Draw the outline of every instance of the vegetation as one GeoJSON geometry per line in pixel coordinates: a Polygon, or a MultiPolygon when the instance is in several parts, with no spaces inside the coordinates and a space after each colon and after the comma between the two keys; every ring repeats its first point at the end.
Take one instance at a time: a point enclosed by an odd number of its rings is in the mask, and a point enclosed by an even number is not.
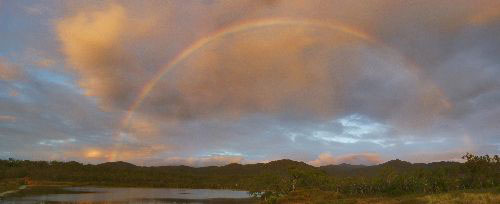
{"type": "Polygon", "coordinates": [[[0,193],[11,190],[16,189],[21,185],[25,183],[24,182],[22,179],[3,179],[0,183],[0,193]]]}
{"type": "Polygon", "coordinates": [[[394,160],[378,165],[372,166],[350,165],[346,164],[326,166],[316,168],[305,163],[288,160],[279,160],[264,164],[231,164],[220,167],[208,167],[196,168],[181,166],[142,167],[123,162],[112,162],[95,165],[74,162],[42,161],[0,160],[0,181],[11,181],[24,178],[28,182],[37,181],[75,182],[81,185],[152,187],[194,188],[236,189],[249,190],[254,196],[259,197],[265,202],[290,202],[294,203],[301,202],[321,203],[334,200],[348,203],[361,201],[371,203],[390,198],[395,202],[426,203],[438,200],[452,200],[457,198],[495,201],[499,199],[498,194],[498,189],[500,182],[500,158],[496,155],[492,157],[488,155],[482,156],[467,154],[462,158],[466,159],[466,163],[450,162],[440,162],[425,164],[413,164],[399,160],[394,160]],[[471,192],[475,189],[488,189],[487,191],[471,192]]]}
{"type": "Polygon", "coordinates": [[[464,190],[432,194],[407,194],[399,196],[374,195],[366,196],[348,196],[338,193],[329,191],[309,190],[298,190],[289,194],[289,195],[278,199],[277,203],[328,203],[351,204],[357,203],[362,204],[371,204],[375,203],[392,204],[420,204],[435,203],[446,204],[450,203],[463,204],[479,204],[500,203],[500,194],[496,188],[490,188],[492,189],[472,190],[464,190]]]}

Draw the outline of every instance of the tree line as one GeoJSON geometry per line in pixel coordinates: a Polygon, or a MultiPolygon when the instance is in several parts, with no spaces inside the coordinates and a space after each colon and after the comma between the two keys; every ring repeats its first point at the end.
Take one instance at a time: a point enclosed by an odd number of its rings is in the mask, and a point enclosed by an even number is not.
{"type": "Polygon", "coordinates": [[[345,195],[398,195],[412,193],[438,193],[459,190],[498,187],[500,183],[500,159],[498,155],[491,156],[487,155],[481,156],[468,153],[462,157],[467,161],[463,163],[453,162],[439,162],[427,164],[413,164],[399,160],[393,160],[376,166],[361,166],[339,165],[316,168],[305,163],[288,160],[280,160],[262,164],[231,164],[219,167],[214,166],[197,168],[182,166],[143,167],[123,162],[112,162],[95,165],[75,162],[14,160],[16,159],[0,160],[0,180],[19,178],[42,181],[74,182],[80,185],[152,187],[187,188],[240,189],[249,191],[254,195],[268,201],[277,199],[300,189],[314,189],[324,191],[334,192],[345,195]]]}

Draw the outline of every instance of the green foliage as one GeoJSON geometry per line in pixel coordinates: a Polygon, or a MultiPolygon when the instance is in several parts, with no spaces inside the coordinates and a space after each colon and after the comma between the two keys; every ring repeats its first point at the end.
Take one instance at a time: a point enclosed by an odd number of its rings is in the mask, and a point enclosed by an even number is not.
{"type": "Polygon", "coordinates": [[[24,184],[24,183],[23,179],[1,179],[0,182],[0,195],[3,192],[7,191],[12,190],[18,189],[19,186],[24,184]]]}
{"type": "Polygon", "coordinates": [[[462,184],[464,188],[478,188],[491,187],[499,185],[500,171],[500,159],[497,154],[492,157],[488,156],[490,155],[478,156],[468,153],[461,158],[468,160],[466,161],[463,167],[465,174],[463,179],[462,184]]]}
{"type": "Polygon", "coordinates": [[[382,204],[392,203],[405,204],[416,204],[445,203],[470,204],[487,204],[500,203],[500,194],[493,189],[471,190],[463,190],[444,193],[426,194],[407,194],[400,196],[369,195],[367,196],[360,195],[354,196],[344,196],[338,193],[313,189],[305,189],[293,192],[288,195],[277,200],[276,203],[289,203],[320,204],[354,204],[359,203],[382,204]]]}
{"type": "Polygon", "coordinates": [[[405,194],[421,194],[440,193],[468,189],[476,189],[498,187],[500,183],[500,160],[498,156],[478,156],[467,153],[463,158],[468,160],[464,163],[452,162],[441,162],[426,164],[413,164],[398,160],[389,161],[383,164],[372,166],[364,166],[342,165],[317,168],[304,163],[290,160],[281,160],[263,164],[250,164],[246,165],[232,164],[220,167],[209,167],[195,168],[183,166],[142,167],[123,162],[113,162],[96,165],[86,165],[76,162],[40,161],[0,160],[0,179],[29,178],[33,180],[44,181],[75,182],[82,184],[105,186],[169,187],[174,188],[195,188],[236,189],[249,190],[255,197],[260,197],[263,201],[271,203],[280,201],[291,195],[301,196],[296,192],[329,192],[328,195],[363,196],[383,195],[388,196],[397,196],[405,194]]]}

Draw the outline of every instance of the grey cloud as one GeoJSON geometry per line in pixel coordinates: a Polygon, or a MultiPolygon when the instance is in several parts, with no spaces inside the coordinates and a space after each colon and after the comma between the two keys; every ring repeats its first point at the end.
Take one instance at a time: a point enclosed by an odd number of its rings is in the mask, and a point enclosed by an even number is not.
{"type": "MultiPolygon", "coordinates": [[[[352,155],[346,161],[376,162],[400,156],[413,161],[432,161],[436,159],[454,159],[464,150],[498,154],[500,109],[498,102],[500,98],[500,62],[497,55],[500,45],[498,19],[493,11],[486,12],[487,7],[496,7],[494,1],[371,1],[338,1],[151,1],[143,4],[135,1],[103,2],[69,2],[52,13],[38,17],[48,28],[23,32],[23,36],[32,33],[46,33],[31,38],[43,38],[35,47],[30,40],[15,43],[28,47],[47,48],[42,58],[67,63],[63,69],[45,70],[49,73],[70,78],[62,84],[30,67],[16,68],[12,62],[0,61],[0,157],[6,157],[8,152],[28,158],[38,154],[41,160],[67,154],[62,158],[96,162],[117,159],[114,155],[117,150],[124,151],[124,158],[138,163],[206,165],[288,158],[306,161],[316,160],[321,153],[330,152],[338,163],[340,155],[352,155]],[[277,26],[237,33],[213,41],[181,62],[162,78],[133,114],[129,124],[121,124],[125,115],[147,82],[180,52],[196,40],[228,27],[257,19],[268,19],[278,17],[339,22],[357,31],[365,31],[380,42],[372,43],[326,29],[295,26],[277,26]],[[7,69],[24,71],[23,81],[11,74],[4,74],[7,69]],[[437,148],[436,158],[414,156],[437,148]],[[362,117],[350,125],[340,121],[356,115],[362,117]],[[381,130],[361,130],[365,126],[375,125],[381,130]],[[378,157],[362,156],[367,152],[377,153],[378,157]]],[[[0,28],[0,34],[6,34],[6,39],[15,39],[4,29],[0,28]]],[[[52,64],[38,60],[40,66],[52,64]]]]}

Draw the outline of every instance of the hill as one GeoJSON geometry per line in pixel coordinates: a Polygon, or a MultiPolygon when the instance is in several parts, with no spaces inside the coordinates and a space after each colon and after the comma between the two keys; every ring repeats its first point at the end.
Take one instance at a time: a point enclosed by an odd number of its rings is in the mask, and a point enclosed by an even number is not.
{"type": "Polygon", "coordinates": [[[348,164],[330,165],[318,167],[323,171],[332,176],[349,177],[363,176],[365,177],[374,176],[378,176],[383,171],[388,169],[401,173],[401,172],[428,169],[451,168],[457,168],[463,163],[455,162],[445,161],[429,163],[412,163],[397,159],[391,160],[381,164],[369,166],[363,165],[354,165],[348,164]]]}
{"type": "Polygon", "coordinates": [[[263,198],[282,197],[299,189],[306,190],[341,193],[347,195],[399,195],[407,193],[438,193],[456,190],[488,188],[500,185],[500,157],[478,156],[467,154],[465,163],[449,162],[418,163],[414,164],[396,159],[381,164],[370,166],[344,164],[315,167],[305,163],[286,159],[274,161],[268,163],[246,164],[230,164],[223,166],[195,167],[183,166],[163,166],[149,167],[137,166],[123,161],[113,162],[108,162],[96,165],[72,162],[13,160],[0,160],[0,180],[29,178],[28,180],[67,182],[99,186],[194,188],[223,189],[238,189],[247,190],[263,198]]]}
{"type": "Polygon", "coordinates": [[[121,161],[116,161],[118,162],[109,162],[103,163],[96,165],[97,167],[108,168],[117,168],[122,169],[133,168],[137,167],[136,165],[129,163],[121,161]]]}

